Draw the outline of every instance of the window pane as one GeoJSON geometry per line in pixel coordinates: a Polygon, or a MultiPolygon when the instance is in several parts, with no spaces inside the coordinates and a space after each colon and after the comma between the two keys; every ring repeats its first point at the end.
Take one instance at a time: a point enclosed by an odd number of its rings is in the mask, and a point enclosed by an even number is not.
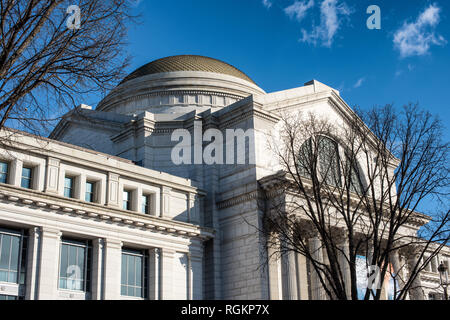
{"type": "Polygon", "coordinates": [[[86,184],[86,188],[85,201],[89,202],[93,202],[94,200],[94,183],[88,182],[86,184]]]}
{"type": "Polygon", "coordinates": [[[77,279],[81,279],[80,280],[84,279],[84,274],[85,256],[85,248],[78,247],[77,249],[78,251],[78,261],[77,265],[79,268],[79,274],[77,274],[77,279]]]}
{"type": "Polygon", "coordinates": [[[10,265],[10,269],[16,271],[18,270],[19,262],[20,241],[20,238],[18,237],[12,236],[11,239],[11,252],[10,265]]]}
{"type": "Polygon", "coordinates": [[[23,167],[22,170],[21,187],[30,189],[31,188],[32,174],[32,169],[30,168],[23,167]]]}
{"type": "Polygon", "coordinates": [[[130,210],[130,192],[128,191],[124,191],[123,194],[123,209],[126,210],[130,210]]]}
{"type": "Polygon", "coordinates": [[[5,183],[7,182],[8,164],[9,163],[1,162],[0,163],[0,183],[5,183]]]}
{"type": "Polygon", "coordinates": [[[128,258],[128,285],[135,285],[135,261],[134,257],[130,256],[128,258]]]}
{"type": "Polygon", "coordinates": [[[22,177],[29,178],[31,178],[31,175],[32,169],[30,168],[23,167],[22,172],[22,177]]]}
{"type": "Polygon", "coordinates": [[[125,250],[122,254],[122,270],[121,293],[123,295],[139,297],[143,297],[142,293],[144,292],[143,285],[143,268],[142,264],[144,260],[144,255],[139,251],[129,250],[125,250]]]}
{"type": "Polygon", "coordinates": [[[14,283],[18,283],[19,255],[20,257],[20,244],[23,237],[8,234],[0,233],[0,281],[14,283]]]}
{"type": "Polygon", "coordinates": [[[141,286],[142,284],[142,258],[140,258],[136,257],[135,262],[136,275],[136,279],[135,283],[137,286],[141,286]]]}
{"type": "Polygon", "coordinates": [[[121,275],[121,283],[123,284],[127,284],[127,255],[122,254],[122,258],[121,275]]]}
{"type": "Polygon", "coordinates": [[[8,270],[9,268],[10,247],[11,243],[11,236],[7,235],[2,235],[2,242],[0,258],[0,269],[4,269],[8,270]]]}
{"type": "Polygon", "coordinates": [[[63,244],[61,249],[61,253],[60,270],[60,276],[63,277],[67,277],[68,258],[68,246],[64,244],[63,244]]]}
{"type": "Polygon", "coordinates": [[[73,194],[72,189],[73,191],[73,178],[70,178],[66,177],[65,179],[64,196],[70,198],[72,198],[73,194]]]}
{"type": "MultiPolygon", "coordinates": [[[[86,242],[71,241],[67,240],[62,245],[61,251],[60,272],[59,287],[64,289],[84,291],[85,289],[85,273],[90,274],[86,269],[85,263],[86,259],[86,250],[89,252],[86,242]]],[[[88,283],[89,279],[87,279],[86,284],[88,283]]],[[[86,287],[87,291],[89,288],[86,287]]]]}

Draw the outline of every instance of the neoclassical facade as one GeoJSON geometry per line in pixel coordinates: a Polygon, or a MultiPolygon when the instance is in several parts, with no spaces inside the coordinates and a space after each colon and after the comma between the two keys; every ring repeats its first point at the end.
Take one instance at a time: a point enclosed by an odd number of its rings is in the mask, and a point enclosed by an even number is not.
{"type": "MultiPolygon", "coordinates": [[[[339,119],[352,111],[340,96],[338,91],[314,80],[298,88],[268,94],[241,71],[226,63],[206,57],[185,55],[170,57],[150,62],[129,75],[94,108],[83,104],[63,117],[48,139],[35,137],[22,132],[3,131],[1,135],[10,137],[0,152],[0,299],[322,299],[320,288],[314,287],[314,279],[301,257],[291,256],[291,266],[287,271],[280,261],[271,263],[270,268],[259,268],[268,252],[257,230],[261,214],[258,204],[258,194],[271,188],[271,178],[276,172],[265,146],[266,133],[274,128],[280,120],[279,112],[285,110],[310,110],[339,119]],[[173,162],[173,149],[180,142],[172,134],[180,128],[192,133],[192,142],[208,145],[201,137],[207,129],[214,129],[226,136],[226,129],[252,131],[244,152],[245,164],[235,161],[211,164],[191,162],[178,165],[173,162]]],[[[438,294],[437,259],[421,277],[425,298],[438,294]]],[[[450,251],[447,246],[438,259],[450,264],[450,251]]],[[[239,148],[231,155],[224,152],[223,159],[239,159],[239,148]]],[[[320,243],[311,242],[312,246],[320,247],[320,243]]]]}

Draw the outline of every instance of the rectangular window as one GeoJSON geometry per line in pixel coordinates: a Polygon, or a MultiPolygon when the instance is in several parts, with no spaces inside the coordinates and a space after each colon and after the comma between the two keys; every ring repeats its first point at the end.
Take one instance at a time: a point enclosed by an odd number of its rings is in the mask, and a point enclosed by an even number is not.
{"type": "Polygon", "coordinates": [[[131,192],[129,191],[125,191],[124,189],[123,194],[123,209],[126,210],[131,210],[131,192]]]}
{"type": "Polygon", "coordinates": [[[95,183],[91,182],[86,182],[85,200],[87,202],[95,202],[94,197],[95,183]]]}
{"type": "Polygon", "coordinates": [[[20,284],[25,284],[26,261],[27,239],[23,231],[17,231],[2,229],[0,229],[0,282],[6,282],[20,284]]]}
{"type": "Polygon", "coordinates": [[[0,183],[7,183],[8,177],[8,167],[9,167],[8,163],[4,162],[0,162],[0,183]]]}
{"type": "Polygon", "coordinates": [[[32,168],[27,167],[23,167],[22,169],[21,186],[23,188],[31,189],[32,187],[32,168]]]}
{"type": "Polygon", "coordinates": [[[141,207],[142,205],[141,212],[145,214],[150,214],[151,196],[149,195],[143,195],[142,198],[142,202],[141,207]]]}
{"type": "Polygon", "coordinates": [[[91,247],[89,241],[78,241],[67,239],[63,239],[61,243],[59,277],[59,288],[62,289],[89,292],[90,290],[91,266],[91,247]]]}
{"type": "Polygon", "coordinates": [[[134,297],[147,298],[147,278],[148,260],[145,251],[133,250],[127,249],[123,249],[122,252],[121,279],[121,295],[134,297]]]}
{"type": "Polygon", "coordinates": [[[73,193],[74,178],[70,177],[65,177],[64,190],[64,196],[68,198],[73,198],[73,193]]]}

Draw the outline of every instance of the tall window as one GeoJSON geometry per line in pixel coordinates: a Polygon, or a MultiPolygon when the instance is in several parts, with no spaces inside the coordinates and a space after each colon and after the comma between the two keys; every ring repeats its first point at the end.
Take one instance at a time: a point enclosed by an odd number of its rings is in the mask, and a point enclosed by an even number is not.
{"type": "Polygon", "coordinates": [[[341,185],[340,171],[339,164],[338,148],[337,143],[329,138],[320,135],[318,143],[319,167],[320,172],[322,177],[328,185],[339,186],[341,185]]]}
{"type": "Polygon", "coordinates": [[[314,166],[314,161],[317,160],[317,166],[319,175],[327,185],[342,187],[342,183],[341,176],[346,175],[343,182],[348,183],[348,186],[352,192],[362,193],[363,187],[361,177],[358,168],[357,159],[351,159],[347,153],[345,156],[345,163],[340,159],[339,154],[338,144],[330,138],[323,136],[318,136],[315,141],[317,146],[313,147],[312,138],[308,139],[301,147],[299,151],[299,170],[302,176],[309,178],[311,177],[314,166]],[[343,174],[341,169],[345,171],[343,174]]]}
{"type": "Polygon", "coordinates": [[[151,195],[143,195],[142,198],[142,204],[141,212],[145,214],[150,214],[150,213],[151,195]]]}
{"type": "Polygon", "coordinates": [[[91,182],[86,182],[85,200],[85,201],[90,202],[94,202],[94,197],[95,183],[91,182]]]}
{"type": "Polygon", "coordinates": [[[74,192],[73,188],[74,184],[74,178],[72,177],[65,177],[64,192],[64,196],[69,198],[73,198],[74,196],[74,192]]]}
{"type": "Polygon", "coordinates": [[[135,250],[127,249],[123,249],[122,252],[121,279],[121,295],[126,296],[136,297],[147,298],[147,278],[148,260],[146,255],[144,251],[135,250]]]}
{"type": "Polygon", "coordinates": [[[78,241],[67,239],[63,239],[61,245],[60,260],[59,283],[59,288],[62,289],[90,292],[91,264],[91,247],[89,241],[78,241]]]}
{"type": "Polygon", "coordinates": [[[0,282],[5,282],[21,284],[25,284],[26,261],[27,239],[23,231],[16,231],[4,229],[0,229],[0,282]]]}
{"type": "Polygon", "coordinates": [[[0,162],[0,183],[7,183],[8,173],[8,163],[4,162],[0,162]]]}
{"type": "Polygon", "coordinates": [[[131,208],[131,192],[129,191],[124,190],[123,193],[123,209],[126,210],[130,210],[131,208]]]}
{"type": "Polygon", "coordinates": [[[32,168],[28,167],[24,167],[22,168],[21,187],[24,188],[31,189],[32,187],[32,168]]]}

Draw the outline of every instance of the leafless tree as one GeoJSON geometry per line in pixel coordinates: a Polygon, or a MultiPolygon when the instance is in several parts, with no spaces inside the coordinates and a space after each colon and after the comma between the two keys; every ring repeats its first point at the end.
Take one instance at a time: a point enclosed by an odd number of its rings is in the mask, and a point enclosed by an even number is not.
{"type": "MultiPolygon", "coordinates": [[[[311,271],[317,278],[329,299],[358,300],[358,259],[365,257],[366,266],[376,266],[380,279],[395,278],[395,299],[420,299],[421,285],[418,275],[449,241],[450,221],[448,197],[449,177],[448,154],[449,144],[442,141],[442,124],[440,120],[410,104],[399,110],[390,105],[347,116],[342,122],[331,121],[311,114],[287,114],[282,116],[280,133],[271,137],[270,148],[275,154],[281,164],[280,173],[262,180],[271,181],[270,187],[264,187],[264,215],[262,232],[269,250],[268,260],[294,252],[306,258],[311,271]],[[431,199],[440,205],[427,215],[417,212],[420,205],[431,199]],[[320,248],[312,246],[310,238],[317,235],[321,244],[320,248]]],[[[363,293],[365,299],[380,300],[385,287],[371,287],[370,283],[363,293]]]]}
{"type": "Polygon", "coordinates": [[[112,88],[124,76],[124,70],[128,63],[128,58],[123,55],[123,47],[126,37],[127,23],[135,20],[131,13],[133,2],[128,0],[80,0],[75,2],[60,0],[0,0],[0,129],[6,126],[27,131],[36,134],[45,134],[52,127],[62,114],[83,102],[90,96],[101,95],[112,88]],[[78,7],[80,15],[77,21],[78,7]]]}

